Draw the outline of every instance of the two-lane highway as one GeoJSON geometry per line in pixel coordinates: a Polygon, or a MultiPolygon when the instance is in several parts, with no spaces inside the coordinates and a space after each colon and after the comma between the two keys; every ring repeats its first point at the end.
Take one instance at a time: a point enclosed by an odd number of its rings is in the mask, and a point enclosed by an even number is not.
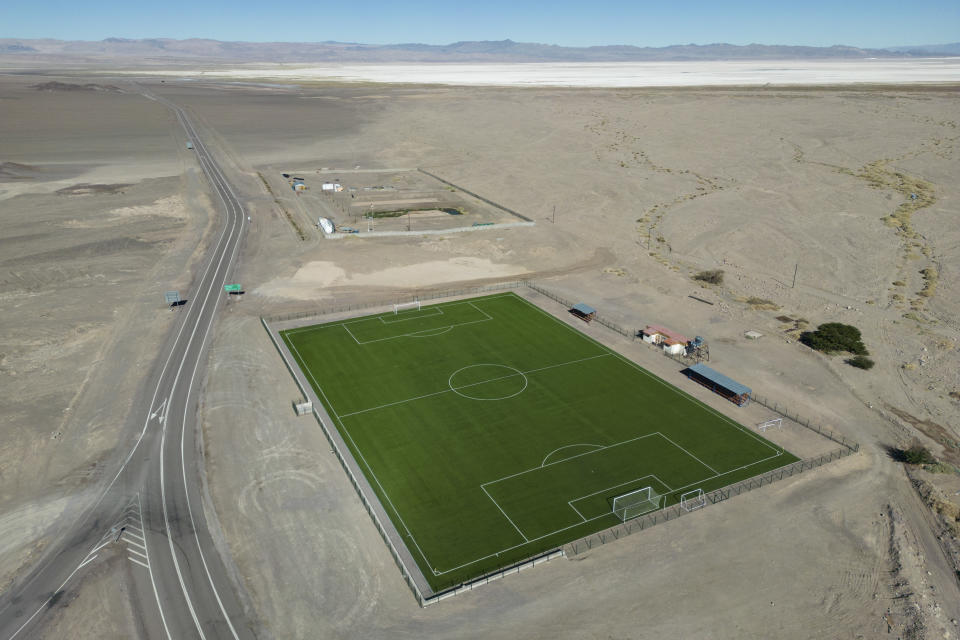
{"type": "Polygon", "coordinates": [[[200,476],[202,461],[197,459],[196,410],[212,328],[246,228],[246,214],[234,190],[197,133],[187,114],[179,106],[143,91],[145,96],[168,106],[175,113],[216,196],[215,200],[224,215],[224,224],[193,284],[181,319],[148,379],[139,413],[143,417],[134,446],[111,477],[105,478],[98,497],[64,536],[55,543],[35,568],[0,597],[0,639],[29,637],[43,622],[47,610],[80,582],[84,574],[108,545],[123,545],[131,563],[143,627],[150,638],[223,638],[236,640],[255,637],[209,531],[201,497],[200,476]]]}

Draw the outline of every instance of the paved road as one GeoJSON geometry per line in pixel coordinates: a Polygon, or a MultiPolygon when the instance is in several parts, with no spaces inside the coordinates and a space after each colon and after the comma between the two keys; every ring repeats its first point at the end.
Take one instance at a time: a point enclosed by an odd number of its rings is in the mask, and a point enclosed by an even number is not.
{"type": "Polygon", "coordinates": [[[59,540],[50,545],[34,569],[0,596],[0,640],[31,637],[57,602],[71,592],[103,552],[120,550],[133,565],[135,595],[144,628],[150,638],[222,638],[236,640],[255,637],[209,533],[201,499],[195,415],[212,327],[217,311],[225,303],[224,285],[230,283],[229,276],[245,231],[246,213],[220,168],[204,145],[185,111],[145,91],[144,96],[167,105],[176,115],[215,194],[214,200],[224,214],[224,225],[216,235],[191,288],[187,303],[179,311],[181,318],[170,335],[139,395],[134,400],[134,414],[144,421],[130,427],[137,432],[136,444],[125,458],[118,458],[116,471],[103,479],[97,499],[59,540]]]}

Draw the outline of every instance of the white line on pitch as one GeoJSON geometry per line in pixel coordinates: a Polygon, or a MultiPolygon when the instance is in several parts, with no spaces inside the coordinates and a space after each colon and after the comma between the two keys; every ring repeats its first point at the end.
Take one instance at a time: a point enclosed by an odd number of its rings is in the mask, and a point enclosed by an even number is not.
{"type": "Polygon", "coordinates": [[[696,456],[683,447],[679,445],[672,440],[670,438],[659,432],[655,432],[676,447],[694,459],[714,473],[717,474],[721,473],[705,463],[696,456]]]}
{"type": "Polygon", "coordinates": [[[378,406],[339,415],[338,418],[344,418],[359,414],[377,410],[451,392],[455,390],[465,389],[501,380],[519,376],[543,371],[554,368],[565,366],[603,357],[608,357],[609,353],[597,355],[571,361],[511,374],[456,387],[443,390],[378,406]]]}
{"type": "Polygon", "coordinates": [[[525,535],[509,516],[506,513],[493,497],[488,493],[485,487],[481,486],[482,489],[489,499],[494,503],[504,516],[511,524],[517,531],[526,542],[529,542],[529,540],[525,535]]]}

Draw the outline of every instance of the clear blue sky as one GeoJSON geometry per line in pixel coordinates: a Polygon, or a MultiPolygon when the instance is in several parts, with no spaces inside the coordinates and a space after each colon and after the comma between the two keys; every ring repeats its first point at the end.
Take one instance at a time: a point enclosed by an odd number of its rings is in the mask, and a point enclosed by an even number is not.
{"type": "Polygon", "coordinates": [[[512,40],[574,46],[621,44],[644,46],[713,42],[814,45],[846,44],[865,47],[960,42],[960,0],[808,0],[797,2],[770,0],[657,1],[559,0],[552,2],[525,2],[521,0],[349,0],[341,2],[246,0],[45,0],[0,0],[0,37],[98,40],[108,37],[155,37],[258,41],[314,41],[333,40],[372,43],[414,42],[444,44],[461,40],[512,40]]]}

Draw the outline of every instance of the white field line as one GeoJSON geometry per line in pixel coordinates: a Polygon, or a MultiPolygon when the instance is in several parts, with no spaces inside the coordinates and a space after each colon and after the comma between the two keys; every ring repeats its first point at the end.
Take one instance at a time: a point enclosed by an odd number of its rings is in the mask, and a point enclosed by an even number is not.
{"type": "Polygon", "coordinates": [[[511,374],[456,387],[448,387],[447,389],[374,407],[349,413],[341,414],[343,418],[349,417],[355,415],[381,409],[443,394],[458,390],[466,389],[487,383],[534,373],[578,363],[602,357],[606,357],[610,354],[602,354],[571,361],[547,366],[511,374]]]}
{"type": "MultiPolygon", "coordinates": [[[[318,324],[278,331],[278,334],[291,335],[333,328],[346,324],[358,324],[370,322],[384,315],[391,316],[393,312],[384,312],[350,320],[336,321],[324,324],[318,324]]],[[[424,305],[424,308],[436,308],[440,309],[470,304],[476,308],[472,301],[456,301],[431,305],[424,305]]],[[[497,299],[513,295],[511,292],[482,297],[487,300],[497,299]]],[[[486,315],[482,310],[477,309],[486,315]]]]}
{"type": "Polygon", "coordinates": [[[149,570],[151,570],[150,566],[147,564],[137,559],[132,556],[127,556],[130,561],[135,563],[149,570]]]}
{"type": "Polygon", "coordinates": [[[592,455],[604,450],[619,446],[657,435],[657,432],[651,433],[629,439],[601,447],[601,448],[579,454],[540,466],[533,467],[483,483],[479,486],[483,487],[501,482],[518,476],[537,471],[540,471],[547,467],[565,462],[588,455],[592,455]]]}
{"type": "Polygon", "coordinates": [[[290,346],[295,354],[295,357],[301,364],[314,383],[314,387],[323,396],[323,400],[342,430],[350,440],[355,450],[386,498],[388,503],[414,545],[428,566],[432,566],[407,525],[398,511],[369,464],[340,417],[336,412],[332,404],[313,374],[311,369],[305,364],[299,352],[291,341],[290,346]]]}
{"type": "MultiPolygon", "coordinates": [[[[517,298],[546,316],[602,349],[605,353],[583,359],[588,360],[605,356],[612,355],[623,361],[677,393],[685,399],[705,408],[719,417],[725,422],[752,436],[776,452],[774,455],[713,476],[702,479],[673,491],[683,490],[696,484],[702,484],[731,473],[742,470],[769,460],[782,454],[784,450],[778,450],[765,441],[754,436],[750,432],[745,430],[727,417],[656,377],[632,362],[588,336],[579,332],[574,328],[567,325],[523,298],[510,293],[506,293],[501,295],[491,296],[485,299],[499,298],[512,296],[517,298]]],[[[419,554],[428,565],[432,567],[428,559],[382,485],[344,424],[342,418],[398,404],[445,393],[449,390],[434,393],[423,396],[347,414],[340,416],[336,412],[322,388],[294,345],[289,340],[288,344],[294,352],[301,368],[307,372],[314,384],[315,389],[319,391],[334,417],[340,425],[343,432],[350,440],[353,445],[354,450],[358,452],[362,461],[379,487],[397,518],[406,531],[407,535],[415,546],[419,554]]],[[[434,574],[438,576],[447,574],[494,557],[548,537],[556,535],[568,530],[613,515],[605,514],[586,519],[575,507],[570,506],[579,514],[583,521],[528,540],[526,542],[511,546],[442,571],[433,570],[434,574]]],[[[482,484],[481,488],[486,492],[485,486],[514,476],[543,468],[542,466],[530,469],[482,484]]],[[[333,327],[349,323],[336,323],[328,325],[318,325],[304,328],[299,331],[333,327]]],[[[655,432],[616,444],[624,444],[630,441],[655,435],[662,435],[655,432]]],[[[532,372],[582,361],[578,360],[531,371],[532,372]]],[[[283,333],[292,334],[298,330],[291,330],[283,333]]],[[[580,455],[586,455],[595,451],[591,451],[580,455]]],[[[549,463],[544,466],[549,466],[557,463],[549,463]]],[[[669,486],[658,479],[665,486],[669,486]]],[[[571,459],[567,458],[558,462],[571,459]]],[[[491,497],[492,501],[499,506],[491,497]]],[[[521,535],[527,537],[520,531],[521,535]]]]}
{"type": "Polygon", "coordinates": [[[350,330],[348,326],[345,324],[340,325],[345,329],[350,336],[358,345],[362,344],[350,330]]]}
{"type": "Polygon", "coordinates": [[[359,345],[364,345],[393,340],[408,337],[432,337],[432,335],[422,336],[418,335],[442,329],[448,329],[480,323],[487,322],[492,319],[477,320],[458,323],[403,334],[377,339],[362,341],[358,340],[345,324],[343,326],[359,345]]]}
{"type": "Polygon", "coordinates": [[[523,532],[502,508],[492,496],[487,492],[485,488],[481,486],[482,490],[504,516],[516,530],[521,536],[525,541],[529,542],[529,540],[523,532]]]}
{"type": "Polygon", "coordinates": [[[454,329],[454,326],[447,326],[435,329],[431,329],[413,333],[404,334],[402,337],[415,338],[425,338],[434,337],[448,333],[454,329]]]}
{"type": "Polygon", "coordinates": [[[555,453],[562,450],[567,448],[578,447],[582,447],[586,446],[598,448],[603,448],[603,445],[599,445],[588,443],[579,443],[577,444],[565,445],[554,450],[547,454],[539,467],[543,467],[546,463],[547,459],[555,453]]]}
{"type": "Polygon", "coordinates": [[[721,473],[715,469],[701,460],[696,456],[683,447],[679,445],[672,440],[670,438],[659,432],[656,432],[662,437],[669,442],[674,446],[682,451],[702,465],[707,468],[715,474],[721,473]]]}
{"type": "MultiPolygon", "coordinates": [[[[436,575],[443,575],[463,568],[513,550],[523,546],[528,543],[522,543],[517,545],[511,546],[464,563],[444,571],[436,572],[436,575]]],[[[674,491],[681,491],[695,485],[701,484],[723,476],[761,463],[781,455],[779,453],[774,455],[712,477],[705,478],[673,490],[674,491]]],[[[545,538],[562,533],[570,529],[613,515],[613,513],[584,519],[584,522],[579,523],[558,529],[552,532],[530,539],[529,543],[533,543],[545,538]]]]}
{"type": "Polygon", "coordinates": [[[668,484],[662,481],[659,477],[654,474],[649,474],[601,489],[597,491],[574,498],[568,502],[576,502],[623,486],[644,481],[648,478],[652,478],[665,487],[669,493],[673,491],[673,490],[668,484]]]}
{"type": "Polygon", "coordinates": [[[443,315],[443,312],[441,308],[436,306],[429,306],[426,308],[436,312],[433,313],[423,314],[421,310],[406,312],[399,312],[402,313],[415,313],[420,314],[413,317],[406,317],[388,321],[384,319],[384,315],[377,316],[380,322],[386,325],[400,323],[438,315],[443,315]]]}
{"type": "Polygon", "coordinates": [[[649,377],[683,399],[697,405],[718,417],[723,421],[769,448],[782,453],[783,449],[777,448],[767,441],[757,436],[749,430],[732,420],[728,417],[683,391],[642,368],[637,364],[589,336],[568,325],[521,296],[515,296],[529,306],[568,330],[600,347],[643,374],[649,377]]]}

